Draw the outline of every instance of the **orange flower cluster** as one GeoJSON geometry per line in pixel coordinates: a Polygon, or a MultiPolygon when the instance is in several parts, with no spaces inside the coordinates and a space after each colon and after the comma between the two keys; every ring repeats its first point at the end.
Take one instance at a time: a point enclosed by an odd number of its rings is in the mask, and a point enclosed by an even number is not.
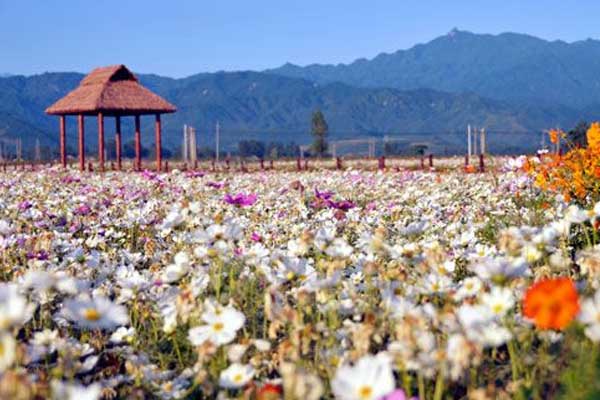
{"type": "MultiPolygon", "coordinates": [[[[523,168],[534,176],[536,185],[543,189],[562,193],[568,201],[572,199],[583,200],[587,195],[591,195],[594,200],[600,200],[600,123],[594,122],[587,131],[587,138],[588,144],[587,148],[577,148],[573,147],[563,156],[556,154],[546,154],[541,163],[526,162],[523,168]]],[[[553,130],[549,132],[551,141],[556,142],[560,136],[565,136],[561,131],[553,130]]]]}
{"type": "Polygon", "coordinates": [[[563,278],[544,279],[537,282],[530,287],[526,292],[523,301],[523,315],[528,318],[534,321],[537,328],[545,330],[550,329],[561,330],[567,327],[577,315],[580,309],[578,292],[572,280],[568,278],[562,277],[563,278]]]}

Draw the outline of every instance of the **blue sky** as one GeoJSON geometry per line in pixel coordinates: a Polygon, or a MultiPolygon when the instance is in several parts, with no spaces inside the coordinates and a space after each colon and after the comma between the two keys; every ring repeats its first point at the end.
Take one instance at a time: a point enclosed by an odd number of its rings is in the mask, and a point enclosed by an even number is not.
{"type": "Polygon", "coordinates": [[[181,77],[195,73],[222,70],[263,69],[278,66],[288,61],[298,64],[350,62],[359,57],[371,58],[381,52],[391,52],[425,42],[444,34],[454,27],[479,33],[521,32],[553,40],[575,41],[590,38],[600,39],[600,1],[467,0],[301,0],[221,0],[217,1],[197,0],[79,0],[0,0],[0,73],[34,74],[49,71],[88,71],[95,66],[124,63],[137,72],[151,72],[166,76],[181,77]]]}

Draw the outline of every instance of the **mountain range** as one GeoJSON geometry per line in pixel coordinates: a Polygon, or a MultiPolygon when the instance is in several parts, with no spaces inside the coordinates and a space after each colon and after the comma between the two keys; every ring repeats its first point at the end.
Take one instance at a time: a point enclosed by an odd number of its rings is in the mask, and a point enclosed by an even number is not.
{"type": "MultiPolygon", "coordinates": [[[[164,117],[165,147],[179,149],[183,124],[195,125],[200,145],[212,145],[214,126],[219,120],[225,149],[235,149],[237,141],[244,139],[304,143],[310,143],[309,125],[312,112],[317,108],[323,111],[330,127],[331,139],[406,134],[427,136],[428,140],[442,142],[449,151],[460,151],[464,146],[464,133],[467,123],[486,128],[497,152],[530,150],[539,143],[539,134],[543,129],[557,126],[568,128],[580,120],[597,118],[600,105],[600,41],[588,40],[577,42],[547,41],[526,35],[510,33],[491,35],[454,30],[425,44],[390,54],[381,54],[370,60],[360,59],[350,64],[297,66],[290,64],[264,71],[201,73],[186,78],[176,79],[154,75],[137,75],[142,83],[177,106],[179,112],[164,117]]],[[[0,139],[22,138],[25,148],[31,148],[36,139],[46,146],[57,146],[58,119],[43,114],[45,108],[77,86],[84,75],[79,73],[57,72],[30,76],[13,75],[0,77],[0,139]]],[[[86,127],[87,144],[94,147],[96,120],[89,118],[86,127]]],[[[76,121],[68,119],[67,142],[74,147],[76,140],[76,121]]],[[[151,139],[152,120],[148,118],[142,125],[144,139],[151,139]]],[[[125,141],[132,137],[131,120],[124,124],[125,141]]],[[[107,121],[107,136],[111,137],[111,124],[107,121]]]]}

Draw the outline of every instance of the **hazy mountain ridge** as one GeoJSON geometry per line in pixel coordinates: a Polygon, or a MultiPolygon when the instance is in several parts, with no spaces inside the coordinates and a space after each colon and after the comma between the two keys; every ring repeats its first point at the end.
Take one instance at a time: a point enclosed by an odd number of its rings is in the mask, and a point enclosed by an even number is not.
{"type": "Polygon", "coordinates": [[[370,60],[360,59],[352,63],[335,65],[317,64],[301,67],[289,63],[267,72],[310,80],[321,83],[337,81],[356,86],[369,87],[391,87],[401,89],[427,88],[452,92],[473,91],[485,97],[521,103],[559,104],[574,108],[600,104],[600,41],[590,39],[571,43],[560,41],[548,41],[524,34],[506,33],[495,35],[470,33],[465,31],[453,30],[448,34],[406,50],[400,50],[393,53],[383,53],[370,60]]]}

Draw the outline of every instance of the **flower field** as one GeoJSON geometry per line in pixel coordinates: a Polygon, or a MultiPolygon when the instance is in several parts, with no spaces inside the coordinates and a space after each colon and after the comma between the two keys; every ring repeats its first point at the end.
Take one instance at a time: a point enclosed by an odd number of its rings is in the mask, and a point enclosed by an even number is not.
{"type": "Polygon", "coordinates": [[[495,158],[486,173],[466,173],[460,159],[439,160],[444,170],[411,170],[401,167],[380,172],[349,164],[344,170],[272,171],[245,173],[207,173],[172,171],[165,173],[82,173],[55,167],[30,171],[0,171],[0,399],[221,398],[268,399],[493,399],[600,398],[600,253],[598,229],[600,206],[592,195],[569,196],[540,186],[535,167],[556,168],[537,158],[521,159],[495,158]]]}

